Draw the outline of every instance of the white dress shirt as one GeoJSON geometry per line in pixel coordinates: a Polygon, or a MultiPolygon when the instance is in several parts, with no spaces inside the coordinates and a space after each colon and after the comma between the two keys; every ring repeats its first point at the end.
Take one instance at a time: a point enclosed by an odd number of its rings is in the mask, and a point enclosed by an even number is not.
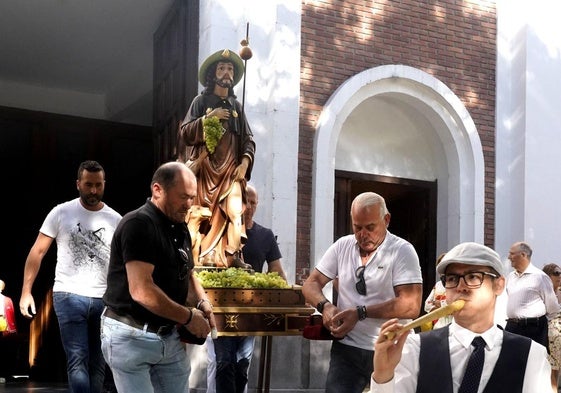
{"type": "Polygon", "coordinates": [[[506,291],[508,295],[507,310],[507,318],[529,318],[540,317],[547,314],[549,320],[560,311],[560,307],[553,286],[552,282],[548,275],[530,263],[525,271],[520,274],[515,270],[509,273],[506,286],[506,291]]]}
{"type": "MultiPolygon", "coordinates": [[[[377,384],[372,378],[370,393],[416,393],[417,383],[419,369],[420,339],[419,334],[412,334],[408,336],[404,347],[401,360],[395,370],[394,379],[384,384],[377,384]]],[[[551,370],[548,360],[546,348],[532,340],[527,362],[522,393],[542,393],[551,391],[550,376],[551,370]]],[[[450,361],[452,370],[453,388],[453,393],[457,393],[472,350],[471,343],[476,334],[452,322],[449,328],[450,361]]],[[[490,378],[501,351],[503,339],[503,331],[494,325],[493,327],[481,335],[486,342],[485,353],[485,361],[478,392],[482,393],[490,378]]]]}

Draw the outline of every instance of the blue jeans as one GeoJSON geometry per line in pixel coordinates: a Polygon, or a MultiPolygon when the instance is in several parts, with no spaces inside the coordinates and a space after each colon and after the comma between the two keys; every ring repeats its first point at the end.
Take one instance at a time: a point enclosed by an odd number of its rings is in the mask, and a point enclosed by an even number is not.
{"type": "Polygon", "coordinates": [[[370,383],[371,375],[373,371],[373,359],[374,351],[371,351],[347,345],[334,341],[331,348],[330,361],[326,384],[326,393],[362,393],[365,387],[370,383]]]}
{"type": "Polygon", "coordinates": [[[248,381],[248,371],[254,348],[255,337],[251,336],[237,336],[235,337],[220,337],[213,340],[216,358],[216,393],[227,393],[232,392],[239,393],[243,393],[248,381]]]}
{"type": "Polygon", "coordinates": [[[163,336],[136,328],[102,315],[101,320],[101,332],[102,352],[112,371],[115,384],[118,392],[127,393],[184,393],[189,391],[188,381],[190,372],[190,363],[186,353],[185,345],[180,341],[178,332],[175,328],[170,334],[163,336]]]}
{"type": "Polygon", "coordinates": [[[67,359],[67,370],[69,386],[73,393],[98,393],[102,391],[105,372],[105,362],[102,354],[99,334],[100,330],[100,317],[104,307],[104,303],[101,298],[92,298],[65,292],[53,292],[53,304],[59,325],[61,340],[67,359]]]}

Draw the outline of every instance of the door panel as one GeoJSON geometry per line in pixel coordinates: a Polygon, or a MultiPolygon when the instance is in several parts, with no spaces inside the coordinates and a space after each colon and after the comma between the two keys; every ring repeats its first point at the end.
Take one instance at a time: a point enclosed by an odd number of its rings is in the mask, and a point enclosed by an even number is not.
{"type": "Polygon", "coordinates": [[[198,50],[199,38],[198,34],[199,24],[199,0],[177,0],[173,5],[154,35],[154,106],[153,117],[155,148],[155,165],[177,158],[177,130],[187,111],[188,106],[197,93],[198,83],[198,50]]]}

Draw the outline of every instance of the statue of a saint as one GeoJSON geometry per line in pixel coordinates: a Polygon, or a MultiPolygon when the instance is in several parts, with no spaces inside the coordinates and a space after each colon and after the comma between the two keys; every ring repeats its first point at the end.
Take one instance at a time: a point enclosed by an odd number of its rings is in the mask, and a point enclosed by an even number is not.
{"type": "Polygon", "coordinates": [[[205,60],[199,69],[199,80],[205,87],[202,93],[194,98],[180,127],[178,137],[178,160],[187,163],[196,174],[198,183],[198,193],[194,205],[210,209],[211,217],[207,220],[197,220],[199,250],[193,250],[193,254],[198,256],[197,265],[224,267],[236,266],[246,267],[242,259],[241,249],[246,237],[243,216],[246,183],[250,178],[254,158],[255,146],[251,131],[241,105],[234,94],[233,88],[242,78],[244,71],[244,64],[239,55],[227,48],[216,52],[205,60]]]}

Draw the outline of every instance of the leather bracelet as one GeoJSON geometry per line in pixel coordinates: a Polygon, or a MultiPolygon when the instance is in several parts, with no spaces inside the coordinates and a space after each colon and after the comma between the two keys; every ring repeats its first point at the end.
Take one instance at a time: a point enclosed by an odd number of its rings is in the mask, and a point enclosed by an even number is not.
{"type": "Polygon", "coordinates": [[[360,320],[363,320],[367,318],[367,310],[365,305],[361,305],[363,306],[358,306],[356,307],[359,321],[360,320]]]}
{"type": "Polygon", "coordinates": [[[327,299],[324,299],[317,304],[316,308],[319,313],[323,313],[324,305],[331,302],[327,299]]]}
{"type": "Polygon", "coordinates": [[[196,307],[198,309],[202,311],[200,307],[201,307],[204,302],[206,302],[210,305],[211,309],[213,308],[212,303],[207,299],[200,299],[197,304],[196,307]]]}
{"type": "Polygon", "coordinates": [[[192,321],[194,312],[193,312],[192,308],[188,308],[188,309],[190,313],[190,315],[188,319],[183,325],[187,325],[192,321]]]}

